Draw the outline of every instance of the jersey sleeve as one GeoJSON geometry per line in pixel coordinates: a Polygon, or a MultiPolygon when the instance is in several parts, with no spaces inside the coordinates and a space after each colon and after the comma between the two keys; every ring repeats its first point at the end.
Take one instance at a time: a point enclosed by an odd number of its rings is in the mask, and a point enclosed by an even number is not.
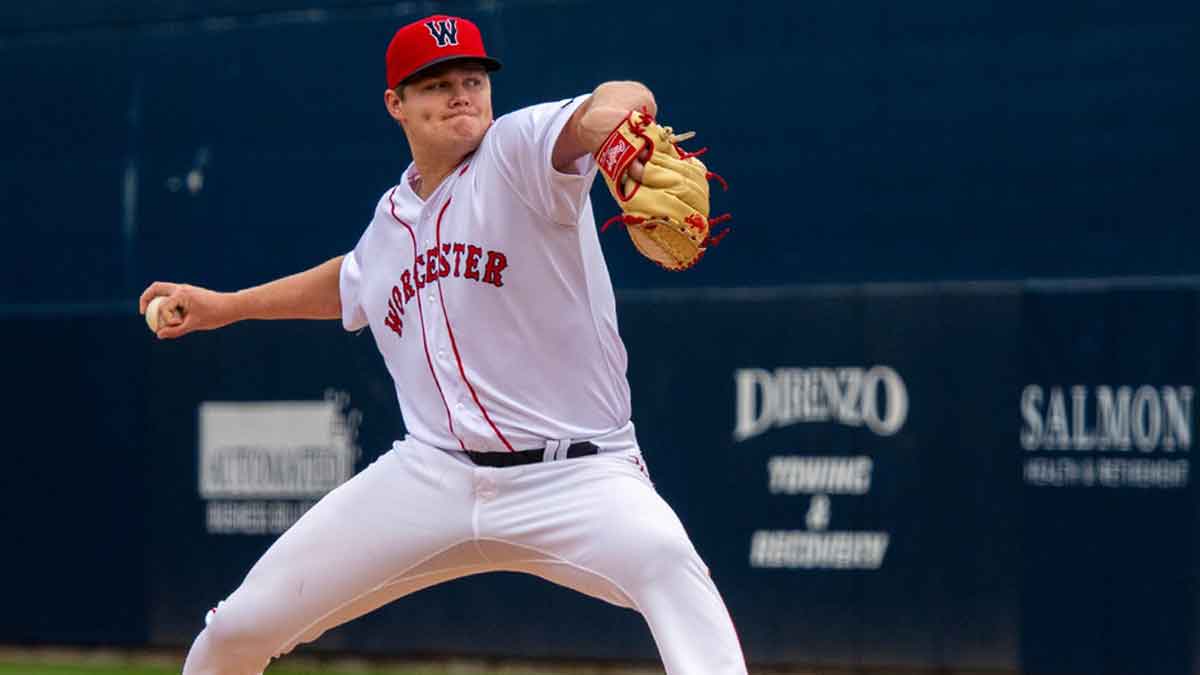
{"type": "Polygon", "coordinates": [[[356,247],[344,256],[341,265],[339,276],[339,290],[341,303],[342,321],[344,329],[348,331],[356,331],[366,326],[368,322],[367,316],[362,306],[361,295],[363,276],[362,260],[363,256],[362,251],[366,237],[365,232],[356,247]]]}
{"type": "MultiPolygon", "coordinates": [[[[339,291],[341,306],[343,328],[348,331],[357,331],[368,325],[368,318],[363,305],[362,295],[366,271],[364,266],[367,260],[375,224],[375,218],[360,238],[353,250],[344,255],[339,273],[339,291]]],[[[377,205],[375,215],[377,219],[383,208],[383,203],[387,198],[386,194],[377,205]]]]}
{"type": "Polygon", "coordinates": [[[552,154],[559,135],[572,115],[587,99],[586,95],[571,99],[531,106],[503,116],[496,121],[490,133],[491,147],[497,165],[511,186],[531,208],[559,225],[575,225],[585,206],[597,167],[590,154],[577,159],[570,174],[557,171],[552,165],[552,154]]]}

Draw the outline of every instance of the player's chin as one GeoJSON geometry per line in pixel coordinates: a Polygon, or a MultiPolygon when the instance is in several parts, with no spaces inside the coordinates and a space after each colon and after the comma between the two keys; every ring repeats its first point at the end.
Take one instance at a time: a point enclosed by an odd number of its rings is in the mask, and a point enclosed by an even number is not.
{"type": "Polygon", "coordinates": [[[484,123],[481,117],[471,116],[459,116],[447,120],[447,124],[450,134],[460,139],[466,140],[471,139],[481,139],[488,126],[484,123]]]}

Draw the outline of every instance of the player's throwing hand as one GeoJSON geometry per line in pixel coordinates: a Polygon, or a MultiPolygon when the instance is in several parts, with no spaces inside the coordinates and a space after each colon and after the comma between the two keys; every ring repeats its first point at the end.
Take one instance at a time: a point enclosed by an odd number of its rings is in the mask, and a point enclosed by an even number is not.
{"type": "Polygon", "coordinates": [[[234,318],[227,308],[231,301],[229,295],[190,285],[156,281],[146,288],[139,299],[139,312],[145,315],[151,301],[158,296],[166,298],[158,309],[159,315],[156,336],[161,339],[177,338],[195,331],[215,329],[233,322],[234,318]]]}

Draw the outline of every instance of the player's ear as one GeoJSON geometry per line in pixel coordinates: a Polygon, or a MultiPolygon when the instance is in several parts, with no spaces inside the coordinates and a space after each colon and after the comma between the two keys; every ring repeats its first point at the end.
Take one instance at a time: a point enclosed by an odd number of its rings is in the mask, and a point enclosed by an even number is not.
{"type": "Polygon", "coordinates": [[[403,126],[405,125],[407,118],[404,109],[404,100],[397,90],[393,89],[386,89],[384,98],[385,106],[390,116],[403,126]]]}

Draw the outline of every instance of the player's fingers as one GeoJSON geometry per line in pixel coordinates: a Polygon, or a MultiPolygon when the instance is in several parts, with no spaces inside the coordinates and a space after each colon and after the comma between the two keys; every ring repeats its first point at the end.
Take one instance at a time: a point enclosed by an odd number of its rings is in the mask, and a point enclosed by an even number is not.
{"type": "Polygon", "coordinates": [[[162,316],[160,317],[160,321],[164,321],[166,326],[180,325],[184,320],[186,314],[181,305],[177,304],[172,305],[168,302],[164,307],[162,316]]]}
{"type": "Polygon", "coordinates": [[[172,315],[172,319],[165,324],[161,324],[155,335],[160,339],[172,339],[180,337],[188,333],[192,330],[190,321],[185,317],[181,319],[177,318],[176,315],[172,315]]]}
{"type": "Polygon", "coordinates": [[[154,297],[160,296],[171,295],[179,285],[167,282],[155,281],[146,288],[141,295],[139,301],[139,313],[144,314],[148,304],[154,297]]]}
{"type": "Polygon", "coordinates": [[[160,309],[160,321],[165,320],[166,325],[178,325],[188,316],[189,300],[187,295],[181,286],[163,301],[163,305],[160,309]]]}
{"type": "Polygon", "coordinates": [[[628,177],[640,183],[642,182],[644,176],[645,164],[641,159],[634,159],[629,165],[626,172],[628,177]]]}
{"type": "Polygon", "coordinates": [[[172,289],[167,289],[168,283],[156,281],[151,284],[144,290],[139,299],[139,312],[144,314],[148,304],[153,298],[162,295],[169,295],[172,289]]]}

